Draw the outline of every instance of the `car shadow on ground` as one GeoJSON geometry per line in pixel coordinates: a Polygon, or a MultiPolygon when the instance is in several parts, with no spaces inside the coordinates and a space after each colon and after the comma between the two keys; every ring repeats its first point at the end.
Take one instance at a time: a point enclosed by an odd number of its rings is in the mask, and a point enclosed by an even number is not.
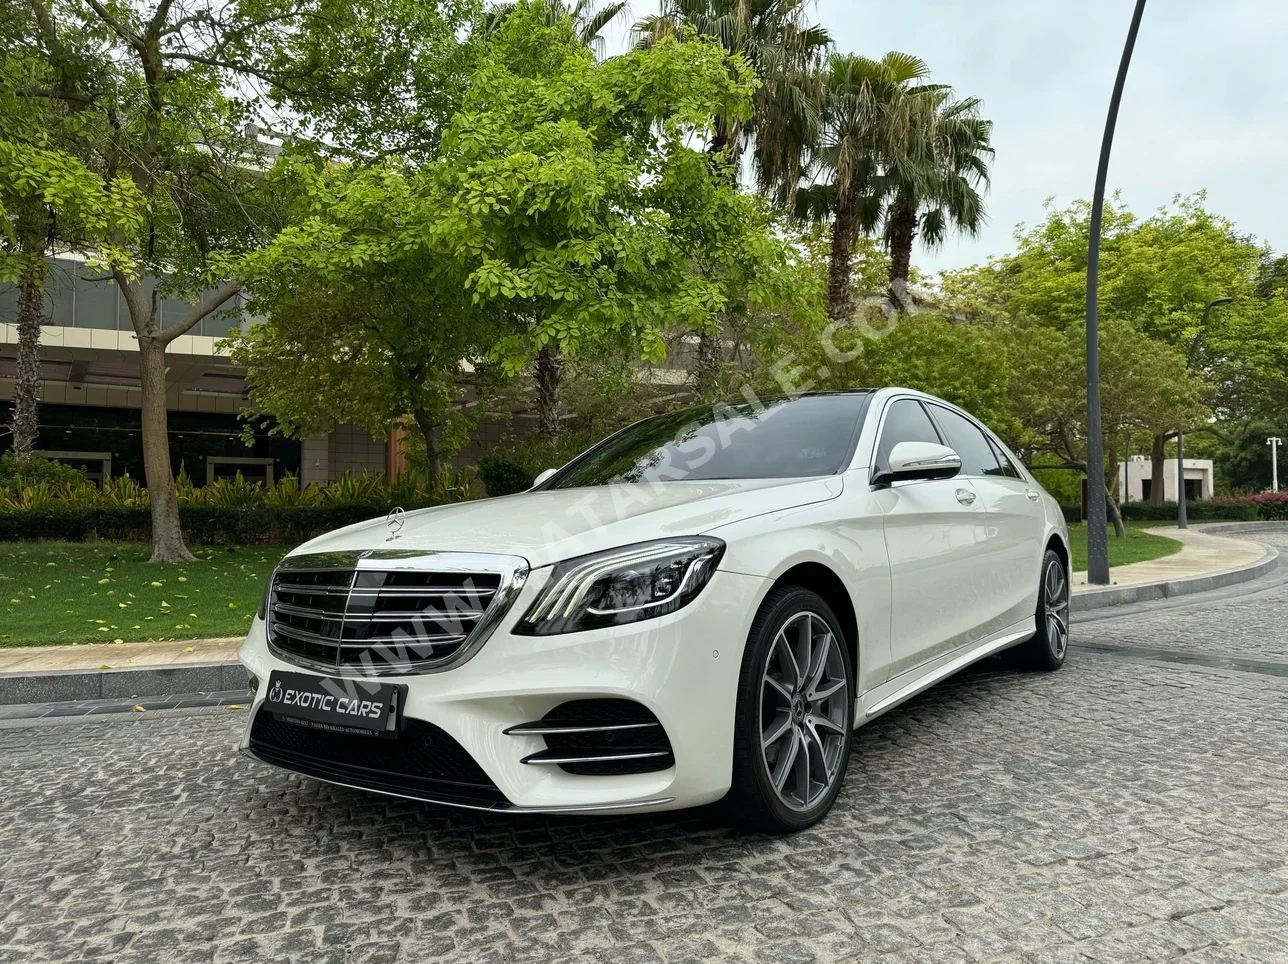
{"type": "Polygon", "coordinates": [[[605,817],[534,815],[467,811],[390,798],[353,789],[328,785],[276,771],[275,779],[292,784],[277,788],[285,801],[308,812],[307,817],[363,842],[360,848],[433,873],[471,872],[483,868],[518,887],[582,886],[632,873],[682,874],[700,862],[707,879],[718,883],[723,872],[731,882],[746,877],[748,861],[780,860],[803,842],[840,838],[856,843],[863,839],[865,822],[876,812],[887,822],[898,793],[890,779],[880,779],[881,787],[869,787],[869,778],[895,760],[901,772],[918,765],[917,754],[929,744],[917,734],[944,727],[959,730],[967,724],[966,714],[992,694],[1029,686],[1033,676],[1008,669],[998,658],[971,667],[879,717],[857,731],[845,784],[831,814],[815,828],[787,839],[737,828],[721,804],[691,810],[605,817]]]}

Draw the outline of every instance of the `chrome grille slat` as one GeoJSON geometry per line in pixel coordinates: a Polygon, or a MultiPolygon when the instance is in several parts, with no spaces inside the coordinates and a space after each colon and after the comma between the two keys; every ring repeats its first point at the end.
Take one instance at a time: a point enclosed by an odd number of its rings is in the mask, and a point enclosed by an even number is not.
{"type": "Polygon", "coordinates": [[[290,556],[272,576],[266,629],[270,646],[281,658],[316,670],[346,675],[389,675],[436,671],[470,658],[509,607],[527,575],[527,562],[516,557],[460,553],[375,552],[290,556]]]}
{"type": "Polygon", "coordinates": [[[479,619],[485,610],[454,610],[447,612],[424,610],[384,610],[370,614],[334,613],[318,610],[312,610],[298,605],[275,602],[273,608],[275,613],[344,623],[391,622],[422,620],[428,622],[439,622],[454,619],[479,619]]]}
{"type": "Polygon", "coordinates": [[[414,637],[409,636],[401,637],[391,636],[370,638],[359,641],[346,641],[342,640],[338,643],[342,649],[350,649],[359,650],[374,644],[380,644],[392,646],[402,646],[464,641],[469,634],[437,634],[414,637]]]}

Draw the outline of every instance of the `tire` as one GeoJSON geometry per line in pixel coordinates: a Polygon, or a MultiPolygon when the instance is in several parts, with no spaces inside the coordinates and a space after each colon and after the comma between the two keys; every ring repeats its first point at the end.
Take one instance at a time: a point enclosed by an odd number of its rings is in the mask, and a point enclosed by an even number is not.
{"type": "Polygon", "coordinates": [[[741,665],[736,711],[732,784],[723,806],[728,817],[739,825],[773,834],[797,832],[815,824],[828,813],[843,783],[853,738],[854,674],[848,643],[832,610],[818,594],[797,586],[783,586],[770,591],[752,625],[741,665]],[[796,669],[809,642],[811,664],[805,674],[796,669]]]}
{"type": "Polygon", "coordinates": [[[1044,555],[1040,574],[1036,618],[1037,631],[1033,637],[1012,649],[1008,655],[1012,664],[1023,669],[1049,671],[1057,670],[1064,664],[1069,641],[1070,588],[1068,574],[1062,559],[1054,550],[1048,549],[1044,555]]]}

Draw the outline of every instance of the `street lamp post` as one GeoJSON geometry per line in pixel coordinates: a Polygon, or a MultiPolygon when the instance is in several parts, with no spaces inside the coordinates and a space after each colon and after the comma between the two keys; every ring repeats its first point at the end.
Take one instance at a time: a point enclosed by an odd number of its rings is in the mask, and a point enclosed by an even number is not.
{"type": "Polygon", "coordinates": [[[1271,437],[1267,439],[1267,444],[1271,446],[1272,450],[1272,493],[1278,493],[1279,489],[1277,470],[1277,448],[1279,444],[1282,444],[1283,440],[1277,437],[1271,437]]]}
{"type": "Polygon", "coordinates": [[[1109,161],[1118,112],[1135,42],[1143,15],[1146,0],[1136,0],[1133,14],[1110,101],[1099,160],[1091,212],[1086,291],[1087,438],[1088,514],[1088,584],[1108,585],[1110,581],[1108,551],[1106,498],[1099,377],[1098,328],[1098,273],[1102,218],[1109,161]]]}
{"type": "MultiPolygon", "coordinates": [[[[1177,478],[1178,528],[1188,530],[1187,509],[1187,496],[1185,491],[1184,466],[1184,430],[1177,430],[1177,478]]],[[[1222,297],[1211,301],[1205,308],[1200,326],[1191,343],[1187,358],[1187,370],[1193,368],[1197,349],[1206,330],[1211,311],[1216,306],[1228,305],[1234,301],[1232,297],[1222,297]]]]}

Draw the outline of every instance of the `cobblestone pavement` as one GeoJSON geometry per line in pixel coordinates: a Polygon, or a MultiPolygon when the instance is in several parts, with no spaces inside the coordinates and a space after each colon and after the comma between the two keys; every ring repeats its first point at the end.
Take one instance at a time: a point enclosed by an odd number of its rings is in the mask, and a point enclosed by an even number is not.
{"type": "MultiPolygon", "coordinates": [[[[502,962],[807,961],[964,962],[1288,962],[1288,679],[1271,673],[1224,671],[1116,655],[1105,648],[1075,652],[1060,674],[1016,675],[994,662],[974,668],[861,729],[845,790],[830,818],[814,831],[778,839],[727,831],[706,813],[607,819],[538,818],[454,812],[327,786],[246,760],[232,750],[244,716],[225,707],[5,724],[0,730],[0,961],[502,962]]],[[[1097,640],[1174,648],[1181,633],[1213,650],[1234,645],[1288,661],[1287,588],[1218,607],[1105,621],[1085,627],[1097,640]]]]}
{"type": "MultiPolygon", "coordinates": [[[[1248,597],[1236,597],[1222,603],[1191,606],[1180,596],[1181,607],[1174,610],[1115,618],[1077,627],[1076,639],[1116,645],[1145,646],[1173,651],[1212,654],[1288,663],[1288,586],[1257,598],[1258,603],[1248,604],[1248,597]]],[[[1255,534],[1257,542],[1277,547],[1282,557],[1288,560],[1288,532],[1264,532],[1255,534]]],[[[1282,574],[1288,562],[1282,561],[1276,577],[1282,574]]]]}

